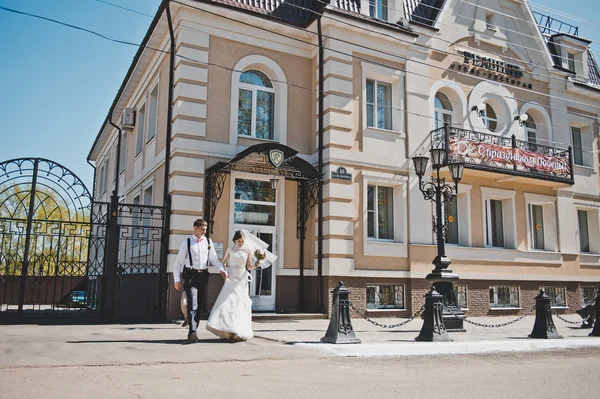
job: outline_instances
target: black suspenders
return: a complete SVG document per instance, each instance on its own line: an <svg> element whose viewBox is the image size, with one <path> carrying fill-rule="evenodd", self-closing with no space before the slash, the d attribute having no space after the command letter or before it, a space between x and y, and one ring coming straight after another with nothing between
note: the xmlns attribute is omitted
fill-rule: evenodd
<svg viewBox="0 0 600 399"><path fill-rule="evenodd" d="M190 268L193 268L193 262L191 254L191 238L188 238L187 241L188 257L190 265ZM209 265L209 262L211 242L209 238L206 239L209 241L207 241L209 249L207 256L207 269Z"/></svg>

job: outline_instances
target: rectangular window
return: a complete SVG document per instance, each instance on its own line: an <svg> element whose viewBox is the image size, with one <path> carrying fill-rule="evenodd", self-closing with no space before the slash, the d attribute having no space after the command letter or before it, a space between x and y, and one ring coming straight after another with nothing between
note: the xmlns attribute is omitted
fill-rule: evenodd
<svg viewBox="0 0 600 399"><path fill-rule="evenodd" d="M573 153L574 163L577 165L584 165L582 139L581 129L576 127L571 127L572 135L573 149L572 147Z"/></svg>
<svg viewBox="0 0 600 399"><path fill-rule="evenodd" d="M131 224L132 225L131 232L129 238L131 241L131 257L139 257L141 252L138 238L140 235L140 221L141 217L140 208L138 205L140 205L140 196L138 195L133 198L133 205L131 213L132 217Z"/></svg>
<svg viewBox="0 0 600 399"><path fill-rule="evenodd" d="M256 101L257 105L256 114L256 138L271 140L274 138L274 93L262 91L258 90L256 94Z"/></svg>
<svg viewBox="0 0 600 399"><path fill-rule="evenodd" d="M113 177L113 181L115 181L118 173L118 169L117 168L118 164L117 160L119 159L118 154L118 140L115 144L114 149L114 160Z"/></svg>
<svg viewBox="0 0 600 399"><path fill-rule="evenodd" d="M148 142L155 137L157 127L158 107L158 85L156 85L150 94L149 101L149 110L148 127L147 142Z"/></svg>
<svg viewBox="0 0 600 399"><path fill-rule="evenodd" d="M487 234L486 241L486 246L497 247L504 247L503 207L503 202L500 200L495 200L491 199L486 201L486 230Z"/></svg>
<svg viewBox="0 0 600 399"><path fill-rule="evenodd" d="M124 171L126 167L127 157L127 141L128 136L124 135L121 140L120 160L119 163L120 163L119 168L119 173L123 172Z"/></svg>
<svg viewBox="0 0 600 399"><path fill-rule="evenodd" d="M519 288L514 286L494 286L489 289L490 308L516 307L519 307Z"/></svg>
<svg viewBox="0 0 600 399"><path fill-rule="evenodd" d="M99 192L101 195L105 193L106 189L105 187L104 176L105 176L104 169L104 165L100 168L99 175Z"/></svg>
<svg viewBox="0 0 600 399"><path fill-rule="evenodd" d="M597 295L596 288L594 287L582 287L581 291L582 299L582 307L584 307L588 305L593 305L595 301Z"/></svg>
<svg viewBox="0 0 600 399"><path fill-rule="evenodd" d="M575 62L575 58L574 54L569 53L567 54L568 62L568 69L573 72L575 73L576 71Z"/></svg>
<svg viewBox="0 0 600 399"><path fill-rule="evenodd" d="M234 223L267 226L275 226L276 208L276 190L272 189L269 181L259 180L235 179L234 198Z"/></svg>
<svg viewBox="0 0 600 399"><path fill-rule="evenodd" d="M467 309L468 307L467 294L467 286L453 285L454 294L455 296L458 307L462 309Z"/></svg>
<svg viewBox="0 0 600 399"><path fill-rule="evenodd" d="M566 307L566 287L542 287L545 293L550 299L550 303L551 307Z"/></svg>
<svg viewBox="0 0 600 399"><path fill-rule="evenodd" d="M393 197L393 187L369 185L367 188L367 233L369 238L388 240L394 240L394 232Z"/></svg>
<svg viewBox="0 0 600 399"><path fill-rule="evenodd" d="M590 253L590 245L588 223L588 218L587 211L583 210L577 210L578 216L579 234L580 246L580 253Z"/></svg>
<svg viewBox="0 0 600 399"><path fill-rule="evenodd" d="M450 244L459 244L459 235L458 212L458 198L459 197L455 196L452 201L444 203L444 210L446 226L447 227L445 241Z"/></svg>
<svg viewBox="0 0 600 399"><path fill-rule="evenodd" d="M367 297L366 309L405 309L404 292L404 285L367 285L366 291Z"/></svg>
<svg viewBox="0 0 600 399"><path fill-rule="evenodd" d="M247 136L251 136L252 132L252 91L243 89L239 89L238 114L238 135Z"/></svg>
<svg viewBox="0 0 600 399"><path fill-rule="evenodd" d="M146 112L146 108L145 104L138 110L138 125L136 141L136 156L142 152L144 141L145 128Z"/></svg>
<svg viewBox="0 0 600 399"><path fill-rule="evenodd" d="M530 222L532 239L531 240L533 247L532 249L545 250L544 234L543 205L538 205L530 204L530 210L529 208L530 218Z"/></svg>
<svg viewBox="0 0 600 399"><path fill-rule="evenodd" d="M374 18L380 19L386 21L388 20L388 0L369 0L369 15Z"/></svg>
<svg viewBox="0 0 600 399"><path fill-rule="evenodd" d="M379 82L375 80L367 79L366 85L367 97L366 105L367 113L367 126L381 129L392 130L392 86L391 84Z"/></svg>

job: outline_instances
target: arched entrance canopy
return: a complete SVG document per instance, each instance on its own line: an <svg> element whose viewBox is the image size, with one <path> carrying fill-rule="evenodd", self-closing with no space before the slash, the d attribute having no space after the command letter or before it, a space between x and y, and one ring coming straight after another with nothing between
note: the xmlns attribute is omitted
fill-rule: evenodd
<svg viewBox="0 0 600 399"><path fill-rule="evenodd" d="M263 143L249 147L227 162L219 162L208 168L206 172L205 203L205 216L210 225L210 233L214 229L214 216L218 202L223 192L226 175L234 171L239 171L277 176L281 176L288 180L298 181L297 218L297 237L303 239L306 228L306 221L311 210L317 202L317 187L321 176L315 168L297 155L298 151L278 143Z"/></svg>

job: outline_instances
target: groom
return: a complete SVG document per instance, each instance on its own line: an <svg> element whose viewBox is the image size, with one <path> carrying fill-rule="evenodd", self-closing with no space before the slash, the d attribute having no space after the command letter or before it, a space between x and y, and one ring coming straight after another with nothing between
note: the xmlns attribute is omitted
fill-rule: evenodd
<svg viewBox="0 0 600 399"><path fill-rule="evenodd" d="M182 242L173 267L174 288L179 291L184 290L187 296L188 320L189 330L188 341L193 342L199 341L196 334L200 318L200 313L208 282L209 277L208 266L210 264L218 268L223 278L226 279L228 275L222 264L219 260L211 240L205 236L207 229L207 222L202 219L197 219L193 225L193 235Z"/></svg>

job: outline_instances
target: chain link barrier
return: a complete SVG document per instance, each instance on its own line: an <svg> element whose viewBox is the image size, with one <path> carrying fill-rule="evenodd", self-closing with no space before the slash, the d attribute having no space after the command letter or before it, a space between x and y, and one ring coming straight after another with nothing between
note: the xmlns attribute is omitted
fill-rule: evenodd
<svg viewBox="0 0 600 399"><path fill-rule="evenodd" d="M379 323L373 320L367 316L361 311L353 305L353 304L350 300L349 303L350 307L356 312L364 319L374 325L379 327L386 328L397 328L402 326L410 322L420 315L425 310L425 305L411 317L404 321L396 324L390 325Z"/></svg>
<svg viewBox="0 0 600 399"><path fill-rule="evenodd" d="M571 321L564 318L560 315L553 309L552 308L552 312L557 318L566 323L574 325L580 325L588 319L589 317L576 322Z"/></svg>
<svg viewBox="0 0 600 399"><path fill-rule="evenodd" d="M489 324L481 323L469 320L468 320L466 316L461 316L457 314L451 309L444 306L445 309L451 313L456 317L469 324L481 327L490 328L498 328L506 326L515 323L532 314L536 308L535 304L532 309L526 313L514 320L502 323L496 324Z"/></svg>

